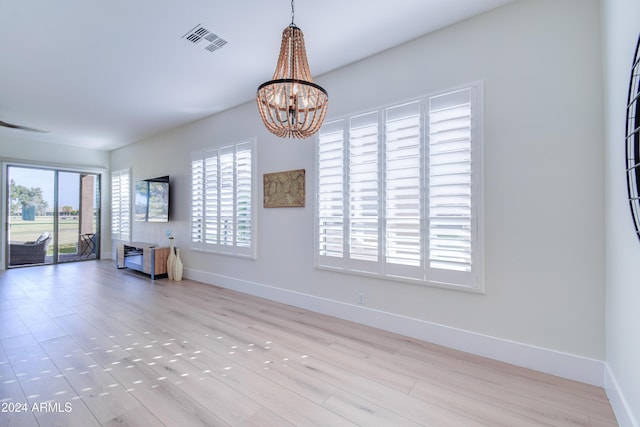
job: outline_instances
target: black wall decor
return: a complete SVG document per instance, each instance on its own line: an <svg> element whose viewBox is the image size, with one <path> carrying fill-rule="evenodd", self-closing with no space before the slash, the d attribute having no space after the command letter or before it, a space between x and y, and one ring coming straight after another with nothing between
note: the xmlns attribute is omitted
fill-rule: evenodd
<svg viewBox="0 0 640 427"><path fill-rule="evenodd" d="M640 195L639 191L640 185L640 80L640 35L639 35L632 66L630 79L627 108L626 129L626 135L627 181L629 202L636 229L636 234L640 239Z"/></svg>

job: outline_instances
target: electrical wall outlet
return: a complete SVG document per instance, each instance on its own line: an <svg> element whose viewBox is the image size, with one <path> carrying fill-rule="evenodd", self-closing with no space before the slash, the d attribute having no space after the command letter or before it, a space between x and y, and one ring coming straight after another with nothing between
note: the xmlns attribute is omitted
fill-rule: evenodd
<svg viewBox="0 0 640 427"><path fill-rule="evenodd" d="M362 292L361 291L358 295L358 304L360 305L364 305L365 303L365 294Z"/></svg>

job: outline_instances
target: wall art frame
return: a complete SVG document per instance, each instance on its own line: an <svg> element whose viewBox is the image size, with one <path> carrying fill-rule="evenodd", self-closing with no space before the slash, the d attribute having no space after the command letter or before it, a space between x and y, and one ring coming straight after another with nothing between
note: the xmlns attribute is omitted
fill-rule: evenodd
<svg viewBox="0 0 640 427"><path fill-rule="evenodd" d="M305 200L306 196L305 187L305 169L292 170L279 172L269 173L263 175L263 202L264 208L305 207Z"/></svg>

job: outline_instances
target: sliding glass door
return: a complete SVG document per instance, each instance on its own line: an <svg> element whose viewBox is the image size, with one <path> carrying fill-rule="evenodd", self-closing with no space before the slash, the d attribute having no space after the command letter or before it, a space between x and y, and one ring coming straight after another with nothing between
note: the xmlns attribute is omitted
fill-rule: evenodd
<svg viewBox="0 0 640 427"><path fill-rule="evenodd" d="M8 165L7 170L7 235L6 266L12 267L95 259L99 257L99 242L100 182L98 174L72 171L13 165Z"/></svg>
<svg viewBox="0 0 640 427"><path fill-rule="evenodd" d="M7 204L8 210L8 237L7 266L11 267L18 266L48 263L52 263L53 259L51 255L54 233L53 204L55 189L55 171L50 170L26 168L9 166L7 170L8 196Z"/></svg>

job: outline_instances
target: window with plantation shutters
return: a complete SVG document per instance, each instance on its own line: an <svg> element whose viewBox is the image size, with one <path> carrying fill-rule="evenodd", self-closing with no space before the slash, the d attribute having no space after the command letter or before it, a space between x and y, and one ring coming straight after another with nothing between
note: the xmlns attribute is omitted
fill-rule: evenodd
<svg viewBox="0 0 640 427"><path fill-rule="evenodd" d="M429 252L429 264L432 269L456 272L472 272L472 194L471 169L472 165L471 152L471 89L465 89L429 98L428 170L429 181Z"/></svg>
<svg viewBox="0 0 640 427"><path fill-rule="evenodd" d="M379 258L379 190L380 182L379 159L379 120L377 111L354 117L349 120L348 141L348 207L349 213L348 230L349 256L353 268L368 271L371 262L377 262ZM359 261L368 261L365 264Z"/></svg>
<svg viewBox="0 0 640 427"><path fill-rule="evenodd" d="M204 240L204 225L205 215L204 217L205 205L204 201L205 197L204 155L192 155L191 166L191 241L197 243L202 243Z"/></svg>
<svg viewBox="0 0 640 427"><path fill-rule="evenodd" d="M218 244L222 246L233 246L235 243L235 214L236 210L235 203L235 147L221 147L218 159L218 214L217 218L218 240Z"/></svg>
<svg viewBox="0 0 640 427"><path fill-rule="evenodd" d="M192 153L191 166L192 187L191 202L191 239L193 248L209 251L255 258L255 216L253 212L255 204L255 155L255 140L251 140L207 150Z"/></svg>
<svg viewBox="0 0 640 427"><path fill-rule="evenodd" d="M253 224L253 219L254 215L253 211L254 207L253 198L253 173L252 150L245 147L245 149L238 150L236 156L236 199L235 203L236 207L235 224L236 230L235 245L240 248L252 248L254 239L255 232Z"/></svg>
<svg viewBox="0 0 640 427"><path fill-rule="evenodd" d="M345 201L344 186L344 127L342 119L322 126L323 131L319 136L319 141L317 152L317 163L323 166L317 170L317 210L316 208L318 242L317 247L318 255L324 258L326 263L339 262L344 256L344 206Z"/></svg>
<svg viewBox="0 0 640 427"><path fill-rule="evenodd" d="M203 227L201 231L201 235L205 243L210 244L218 244L219 231L218 227L219 221L219 212L218 208L219 204L219 193L218 184L219 180L218 171L218 150L210 150L205 152L205 156L203 162L202 180L203 184L203 194L202 207L204 216ZM197 229L192 231L196 233Z"/></svg>
<svg viewBox="0 0 640 427"><path fill-rule="evenodd" d="M316 267L452 288L482 291L482 262L481 113L480 109L481 83L325 123L317 136Z"/></svg>
<svg viewBox="0 0 640 427"><path fill-rule="evenodd" d="M130 169L126 170L114 171L111 175L111 233L112 239L130 241L130 225L131 215L130 211L131 177Z"/></svg>
<svg viewBox="0 0 640 427"><path fill-rule="evenodd" d="M424 200L423 196L422 173L421 102L417 101L385 109L385 135L384 142L385 154L384 169L385 177L384 181L385 255L389 275L420 277L424 263L422 255L424 244L421 230Z"/></svg>

